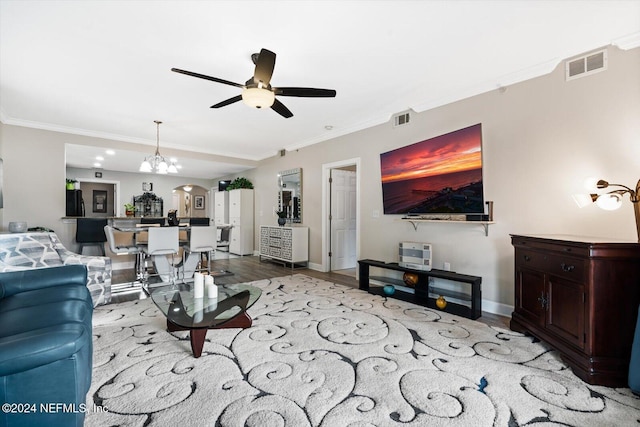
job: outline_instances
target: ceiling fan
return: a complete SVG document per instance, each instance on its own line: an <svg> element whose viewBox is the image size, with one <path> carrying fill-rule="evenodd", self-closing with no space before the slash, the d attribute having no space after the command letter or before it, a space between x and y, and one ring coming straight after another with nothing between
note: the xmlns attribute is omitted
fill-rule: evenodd
<svg viewBox="0 0 640 427"><path fill-rule="evenodd" d="M244 85L218 78L176 68L170 69L175 72L232 86L242 88L242 94L231 98L211 106L211 108L220 108L232 104L241 100L252 107L259 108L271 108L286 119L293 116L292 112L274 96L313 97L336 97L336 90L300 87L272 87L270 83L275 64L276 54L264 48L259 52L252 54L251 58L255 65L254 74Z"/></svg>

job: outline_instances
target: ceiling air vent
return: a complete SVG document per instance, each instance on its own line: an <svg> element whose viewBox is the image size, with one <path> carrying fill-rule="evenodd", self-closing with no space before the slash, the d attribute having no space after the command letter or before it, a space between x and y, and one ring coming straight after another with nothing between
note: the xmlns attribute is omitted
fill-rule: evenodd
<svg viewBox="0 0 640 427"><path fill-rule="evenodd" d="M394 127L402 126L410 123L410 116L409 112L404 112L406 113L401 113L394 116Z"/></svg>
<svg viewBox="0 0 640 427"><path fill-rule="evenodd" d="M591 53L566 61L565 71L566 79L567 81L593 74L603 71L607 69L607 50L601 50L601 51Z"/></svg>

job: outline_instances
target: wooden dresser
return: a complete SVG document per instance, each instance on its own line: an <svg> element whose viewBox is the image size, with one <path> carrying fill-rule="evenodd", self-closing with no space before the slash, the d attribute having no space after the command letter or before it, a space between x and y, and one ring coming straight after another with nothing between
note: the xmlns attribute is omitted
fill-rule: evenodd
<svg viewBox="0 0 640 427"><path fill-rule="evenodd" d="M560 352L564 361L572 367L574 373L588 383L613 387L627 386L627 379L631 349L640 299L640 244L636 243L575 236L534 236L512 235L512 243L515 249L515 303L510 326L512 330L529 333L546 342Z"/></svg>

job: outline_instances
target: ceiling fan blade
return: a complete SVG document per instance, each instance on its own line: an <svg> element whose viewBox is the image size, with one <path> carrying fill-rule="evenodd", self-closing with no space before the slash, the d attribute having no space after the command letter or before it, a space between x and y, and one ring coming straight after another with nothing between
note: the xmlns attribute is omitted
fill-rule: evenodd
<svg viewBox="0 0 640 427"><path fill-rule="evenodd" d="M254 74L254 83L257 84L261 82L266 86L268 86L274 70L276 57L275 53L263 48L261 50L256 63Z"/></svg>
<svg viewBox="0 0 640 427"><path fill-rule="evenodd" d="M280 100L275 99L274 103L271 107L272 109L282 116L286 118L289 118L293 116L292 112L283 104L279 101Z"/></svg>
<svg viewBox="0 0 640 427"><path fill-rule="evenodd" d="M242 88L244 86L240 84L222 79L201 74L180 69L176 68L172 68L171 71L183 74L190 76L208 80L224 84Z"/></svg>
<svg viewBox="0 0 640 427"><path fill-rule="evenodd" d="M301 97L336 97L336 91L329 89L308 88L302 87L281 87L279 88L273 88L276 95L284 96Z"/></svg>
<svg viewBox="0 0 640 427"><path fill-rule="evenodd" d="M242 99L242 95L237 95L239 96L236 96L216 104L211 106L210 108L219 108L232 104L241 100Z"/></svg>

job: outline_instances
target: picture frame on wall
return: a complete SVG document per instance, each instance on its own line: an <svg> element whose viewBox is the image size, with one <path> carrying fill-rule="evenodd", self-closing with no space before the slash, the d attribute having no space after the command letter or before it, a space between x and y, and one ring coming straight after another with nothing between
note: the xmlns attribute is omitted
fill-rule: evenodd
<svg viewBox="0 0 640 427"><path fill-rule="evenodd" d="M93 213L107 213L107 191L99 190L93 190Z"/></svg>
<svg viewBox="0 0 640 427"><path fill-rule="evenodd" d="M194 196L194 209L200 210L204 210L204 196Z"/></svg>

